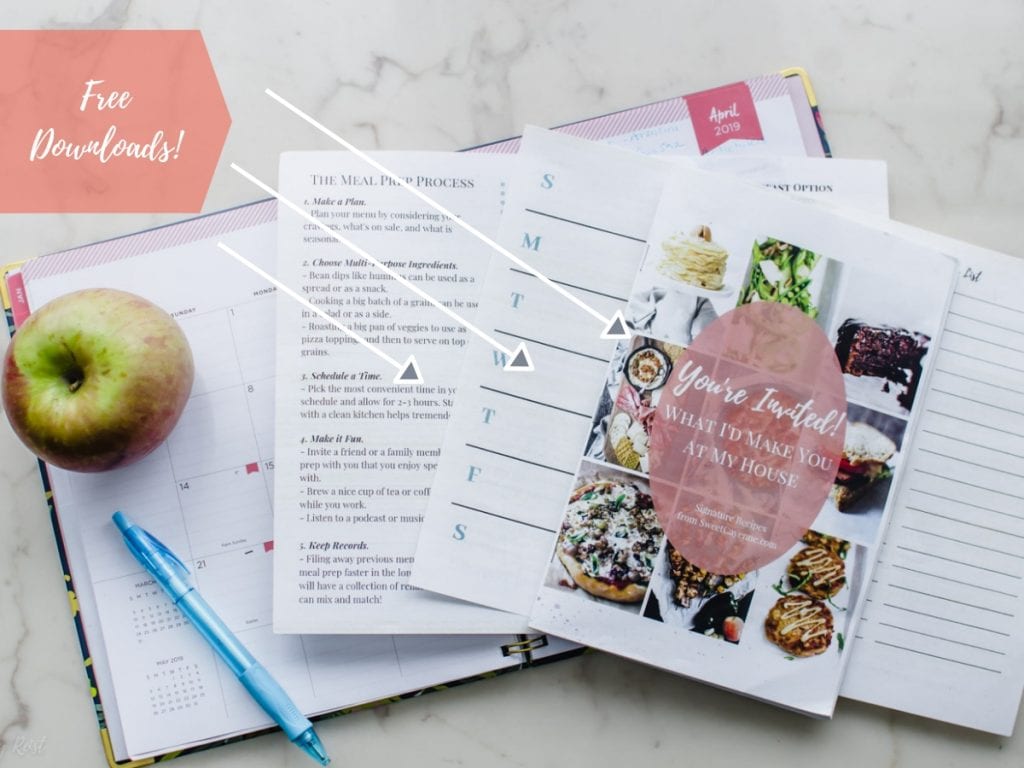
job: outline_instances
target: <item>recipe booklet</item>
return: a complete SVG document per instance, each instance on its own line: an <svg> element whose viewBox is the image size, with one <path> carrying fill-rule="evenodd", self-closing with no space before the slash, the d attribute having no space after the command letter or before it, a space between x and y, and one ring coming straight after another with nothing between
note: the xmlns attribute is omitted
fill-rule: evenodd
<svg viewBox="0 0 1024 768"><path fill-rule="evenodd" d="M918 398L933 365L957 264L948 256L810 205L713 175L681 167L673 171L663 192L625 316L635 335L615 349L583 446L530 624L545 631L814 715L831 716L857 624L918 411Z"/></svg>
<svg viewBox="0 0 1024 768"><path fill-rule="evenodd" d="M547 561L583 442L590 433L594 395L604 379L616 342L599 339L602 324L518 266L496 255L482 291L479 325L528 346L536 367L534 373L510 375L502 370L500 357L485 345L471 339L415 555L410 582L424 589L507 611L507 630L524 629ZM626 307L663 189L674 163L696 163L773 189L764 195L783 197L779 190L843 204L864 203L877 214L886 215L886 184L884 163L800 158L720 157L668 161L635 155L529 127L510 182L498 241L605 316ZM478 632L449 614L448 631ZM533 182L546 174L552 178L551 187ZM418 617L409 614L406 627L430 632L412 624Z"/></svg>

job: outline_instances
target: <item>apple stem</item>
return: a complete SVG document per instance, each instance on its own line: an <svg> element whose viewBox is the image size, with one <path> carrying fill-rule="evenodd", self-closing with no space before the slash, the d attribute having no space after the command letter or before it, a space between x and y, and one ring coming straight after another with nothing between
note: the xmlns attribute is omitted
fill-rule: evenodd
<svg viewBox="0 0 1024 768"><path fill-rule="evenodd" d="M80 388L84 381L84 373L75 356L67 342L62 342L73 365L73 369L64 376L65 380L69 387L69 392L75 392Z"/></svg>

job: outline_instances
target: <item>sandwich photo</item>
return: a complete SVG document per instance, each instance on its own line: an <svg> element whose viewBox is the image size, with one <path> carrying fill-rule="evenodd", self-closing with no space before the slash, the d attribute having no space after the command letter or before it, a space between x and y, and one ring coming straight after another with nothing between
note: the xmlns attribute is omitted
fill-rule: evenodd
<svg viewBox="0 0 1024 768"><path fill-rule="evenodd" d="M887 463L898 449L893 441L877 429L864 422L854 421L848 423L842 458L830 496L839 512L849 512L867 492L879 482L892 476L892 469Z"/></svg>

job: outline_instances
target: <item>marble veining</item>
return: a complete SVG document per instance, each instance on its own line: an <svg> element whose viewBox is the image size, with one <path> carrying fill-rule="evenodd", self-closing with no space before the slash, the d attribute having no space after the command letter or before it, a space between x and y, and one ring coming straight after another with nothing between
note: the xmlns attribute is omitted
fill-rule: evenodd
<svg viewBox="0 0 1024 768"><path fill-rule="evenodd" d="M1020 228L1024 199L1024 8L1018 0L990 0L972 4L820 0L768 0L748 4L542 0L476 3L469 0L203 3L198 0L41 0L4 6L1 21L8 28L201 28L234 122L203 210L210 211L258 198L260 193L227 167L233 161L272 182L280 150L332 148L331 142L268 101L262 90L269 86L360 146L375 149L454 149L519 133L524 122L553 125L796 65L807 67L817 91L830 141L837 156L883 158L889 165L894 217L1023 257ZM328 721L319 730L338 765L511 766L689 765L888 766L914 768L937 765L1005 766L1024 764L1024 734L1004 740L852 702L840 702L834 722L818 722L612 657L595 654ZM69 765L96 768L105 764L33 459L3 422L0 432L0 768ZM2 261L16 260L176 220L174 215L0 215ZM305 766L308 759L275 734L182 759L181 765Z"/></svg>

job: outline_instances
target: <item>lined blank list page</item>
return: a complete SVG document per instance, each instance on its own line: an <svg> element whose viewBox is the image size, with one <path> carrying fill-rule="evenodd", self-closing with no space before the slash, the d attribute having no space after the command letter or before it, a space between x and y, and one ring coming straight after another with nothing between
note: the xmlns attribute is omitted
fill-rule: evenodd
<svg viewBox="0 0 1024 768"><path fill-rule="evenodd" d="M1024 264L1013 258L958 244L952 249L961 260L961 274L951 307L900 500L881 557L842 691L845 696L1006 735L1012 731L1024 681L1020 640L1024 637L1024 432L1024 299L1019 292L1019 276Z"/></svg>

